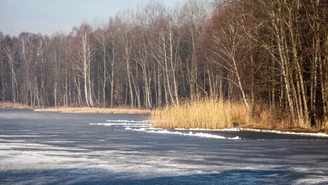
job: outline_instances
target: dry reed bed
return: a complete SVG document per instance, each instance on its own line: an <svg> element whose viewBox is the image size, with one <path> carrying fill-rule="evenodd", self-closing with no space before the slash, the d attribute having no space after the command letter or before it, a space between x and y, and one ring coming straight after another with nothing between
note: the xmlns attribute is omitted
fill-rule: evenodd
<svg viewBox="0 0 328 185"><path fill-rule="evenodd" d="M0 108L6 108L21 109L32 109L30 106L21 104L20 103L4 102L0 102Z"/></svg>
<svg viewBox="0 0 328 185"><path fill-rule="evenodd" d="M35 108L34 111L43 112L56 112L75 113L90 113L109 114L150 114L150 110L138 109L124 107L112 108L100 108L80 107L50 107L48 108ZM0 108L4 108L23 109L27 109L31 110L34 109L30 106L17 103L5 102L0 102Z"/></svg>
<svg viewBox="0 0 328 185"><path fill-rule="evenodd" d="M166 108L156 110L151 113L150 119L154 127L167 128L184 128L188 129L193 128L212 129L216 129L231 128L237 125L241 127L256 128L277 128L277 126L273 126L272 124L274 116L271 112L272 111L262 110L257 114L252 116L251 114L243 104L238 102L231 103L231 102L220 100L207 99L203 100L200 100L184 102L179 106L164 107Z"/></svg>
<svg viewBox="0 0 328 185"><path fill-rule="evenodd" d="M106 114L148 114L151 112L148 110L137 109L129 108L104 108L86 107L55 107L57 108L50 107L52 108L35 109L35 111L42 112L54 112L73 113L87 113Z"/></svg>

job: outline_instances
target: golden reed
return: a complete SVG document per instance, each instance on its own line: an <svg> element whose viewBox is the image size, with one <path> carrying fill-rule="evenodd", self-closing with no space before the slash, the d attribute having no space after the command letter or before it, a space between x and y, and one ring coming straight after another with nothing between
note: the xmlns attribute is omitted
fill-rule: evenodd
<svg viewBox="0 0 328 185"><path fill-rule="evenodd" d="M171 105L151 112L150 119L154 127L165 128L183 128L188 129L192 128L211 129L220 129L238 127L273 129L286 129L286 127L288 120L285 116L276 113L269 108L264 106L259 106L252 112L246 108L246 106L241 102L233 102L206 98L208 99L192 100L183 102L180 106Z"/></svg>

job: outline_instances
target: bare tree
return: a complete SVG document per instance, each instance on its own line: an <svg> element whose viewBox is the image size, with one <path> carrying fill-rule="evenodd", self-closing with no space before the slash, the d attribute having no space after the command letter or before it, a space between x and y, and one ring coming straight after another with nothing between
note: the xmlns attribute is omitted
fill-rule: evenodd
<svg viewBox="0 0 328 185"><path fill-rule="evenodd" d="M181 22L185 25L186 35L188 35L188 41L190 38L190 43L191 48L190 55L190 61L187 62L187 67L189 82L189 89L191 97L198 94L199 85L198 82L198 74L200 73L198 69L198 64L196 55L197 51L196 51L198 43L198 38L201 32L204 28L210 17L212 8L210 1L206 0L188 0L184 5L181 10L180 14L180 18Z"/></svg>
<svg viewBox="0 0 328 185"><path fill-rule="evenodd" d="M76 39L75 52L76 52L74 56L73 63L74 68L76 69L82 74L84 83L84 93L85 99L87 106L91 107L94 105L93 100L93 95L91 77L91 63L94 52L92 48L90 39L91 31L92 31L90 26L86 24L82 24L79 29L74 29L72 35L73 33L73 37Z"/></svg>
<svg viewBox="0 0 328 185"><path fill-rule="evenodd" d="M16 70L17 70L15 66L15 55L14 51L13 44L9 45L10 44L7 44L4 49L10 69L11 73L11 85L12 99L13 103L16 103L18 94L18 85L16 75Z"/></svg>

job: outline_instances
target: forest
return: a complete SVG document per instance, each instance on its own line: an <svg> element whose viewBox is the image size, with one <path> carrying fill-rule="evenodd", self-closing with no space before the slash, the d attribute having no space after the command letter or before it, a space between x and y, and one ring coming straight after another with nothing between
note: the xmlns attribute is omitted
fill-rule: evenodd
<svg viewBox="0 0 328 185"><path fill-rule="evenodd" d="M133 10L129 9L120 12L115 16L109 17L107 22L95 24L85 23L73 28L70 34L55 33L51 36L24 32L17 36L11 36L0 33L0 101L26 104L32 107L67 106L111 107L130 107L153 109L170 105L179 106L180 102L203 98L213 98L233 102L242 102L247 109L253 112L260 107L266 107L273 112L280 112L289 116L292 126L306 128L313 126L320 128L328 123L328 0L189 0L184 4L171 9L156 1L152 1Z"/></svg>

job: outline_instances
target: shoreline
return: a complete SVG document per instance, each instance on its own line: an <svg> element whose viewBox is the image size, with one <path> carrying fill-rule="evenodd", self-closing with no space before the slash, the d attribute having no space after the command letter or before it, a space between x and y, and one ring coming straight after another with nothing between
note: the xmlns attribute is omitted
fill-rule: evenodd
<svg viewBox="0 0 328 185"><path fill-rule="evenodd" d="M31 108L30 106L22 105L18 103L15 104L11 103L5 102L0 105L0 109L14 109L29 110L37 112L55 112L64 113L89 114L123 114L130 115L134 114L139 115L151 115L154 111L143 109L132 108L124 107L108 108L86 107L53 107L39 108L41 107ZM237 128L229 128L217 129L195 128L170 128L163 126L156 126L156 127L164 129L188 130L192 130L223 131L230 131L228 130L237 131L235 130L244 131L270 132L289 133L294 133L299 134L297 133L318 134L324 134L328 137L328 132L323 129L319 130L299 128L282 129L262 128L243 127ZM156 124L152 123L153 127Z"/></svg>
<svg viewBox="0 0 328 185"><path fill-rule="evenodd" d="M175 128L172 130L191 131L208 131L213 132L217 131L228 132L242 132L244 131L266 133L283 134L292 135L307 136L311 136L321 138L328 138L328 134L322 131L301 130L292 130L294 129L288 130L282 130L272 129L268 129L262 128L264 129L246 128L235 128L217 129L209 129L195 128L193 129Z"/></svg>
<svg viewBox="0 0 328 185"><path fill-rule="evenodd" d="M145 114L149 114L151 113L150 110L137 109L131 108L109 108L83 107L56 107L58 108L52 107L48 107L50 108L38 108L32 109L36 112L51 112L70 113L76 113L81 114L85 113L102 114L138 114L142 115Z"/></svg>
<svg viewBox="0 0 328 185"><path fill-rule="evenodd" d="M84 113L105 114L139 114L141 115L146 114L150 114L151 112L150 110L134 108L126 107L103 108L97 107L42 107L33 107L26 105L25 105L18 103L4 102L0 102L0 109L14 109L27 110L31 110L37 112L50 112L71 113L80 113L80 114Z"/></svg>

